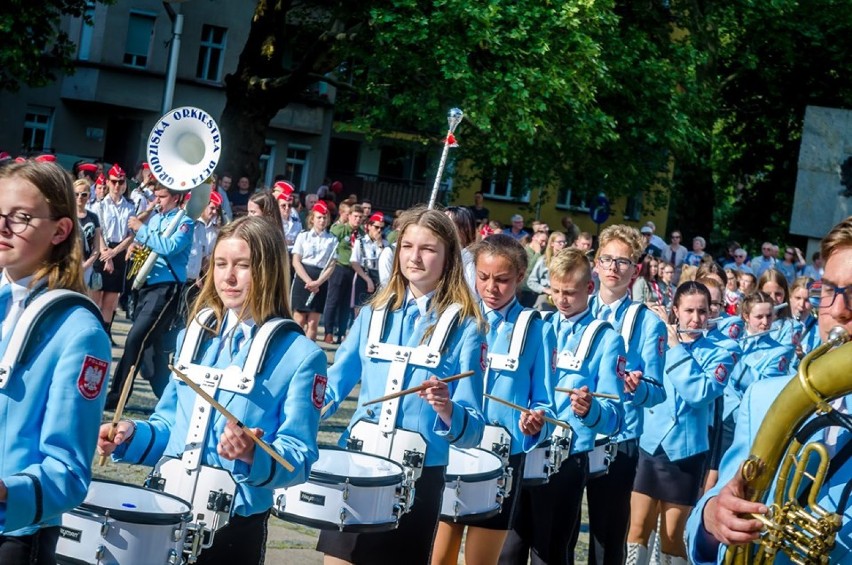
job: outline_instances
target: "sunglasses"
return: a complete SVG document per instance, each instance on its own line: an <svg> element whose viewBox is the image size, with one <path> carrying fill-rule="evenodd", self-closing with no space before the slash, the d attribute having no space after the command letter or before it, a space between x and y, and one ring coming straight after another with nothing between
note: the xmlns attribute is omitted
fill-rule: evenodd
<svg viewBox="0 0 852 565"><path fill-rule="evenodd" d="M90 193L88 192L82 192L78 193L75 193L75 196L79 198L80 197L89 197Z"/></svg>
<svg viewBox="0 0 852 565"><path fill-rule="evenodd" d="M114 179L110 178L109 181L110 182L116 184L124 184L126 181L126 179Z"/></svg>

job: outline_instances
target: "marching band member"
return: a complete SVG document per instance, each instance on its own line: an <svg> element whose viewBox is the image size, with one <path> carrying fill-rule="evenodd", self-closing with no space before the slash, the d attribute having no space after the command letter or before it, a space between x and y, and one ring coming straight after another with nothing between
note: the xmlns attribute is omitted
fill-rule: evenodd
<svg viewBox="0 0 852 565"><path fill-rule="evenodd" d="M794 281L790 291L790 306L793 319L799 322L802 326L801 338L795 350L796 354L792 361L792 369L796 369L801 358L811 351L821 343L817 326L817 318L812 312L812 306L809 297L813 279L806 277L800 277Z"/></svg>
<svg viewBox="0 0 852 565"><path fill-rule="evenodd" d="M334 269L334 255L337 242L336 238L327 231L330 218L328 209L323 202L316 202L307 221L308 229L297 236L293 249L292 258L295 275L292 285L291 298L294 319L304 330L308 339L315 339L319 320L325 304L329 277Z"/></svg>
<svg viewBox="0 0 852 565"><path fill-rule="evenodd" d="M695 281L680 284L675 294L667 328L667 350L665 366L666 399L663 404L647 411L644 430L641 436L639 459L631 501L631 522L627 545L638 544L630 549L638 549L635 562L643 563L651 532L661 517L660 546L664 563L686 564L686 551L683 541L683 534L690 509L698 499L710 448L708 431L714 401L723 394L733 363L730 354L702 335L709 315L711 297L707 287Z"/></svg>
<svg viewBox="0 0 852 565"><path fill-rule="evenodd" d="M279 209L280 216L287 243L288 251L292 253L292 249L296 238L302 230L302 224L300 220L299 215L293 208L295 187L286 181L277 181L273 187L273 193L276 197Z"/></svg>
<svg viewBox="0 0 852 565"><path fill-rule="evenodd" d="M632 304L628 294L629 287L638 270L637 262L645 249L642 239L637 229L621 225L607 227L601 233L594 268L600 282L599 293L590 300L590 308L596 319L607 321L622 335L627 353L626 369L629 378L624 378L624 401L625 423L614 440L617 444L617 453L606 475L589 480L586 486L590 526L590 541L589 562L594 564L621 565L625 558L625 543L630 517L630 500L638 457L638 438L642 434L644 410L660 403L666 398L666 390L663 386L663 369L665 356L666 332L665 325L655 314L642 304Z"/></svg>
<svg viewBox="0 0 852 565"><path fill-rule="evenodd" d="M353 284L353 301L352 305L356 318L362 305L370 299L379 287L379 269L378 262L382 251L388 244L381 234L384 227L384 215L380 212L376 212L368 218L364 227L367 233L359 237L353 246L350 264L355 274Z"/></svg>
<svg viewBox="0 0 852 565"><path fill-rule="evenodd" d="M185 193L171 190L159 184L154 191L155 203L160 208L146 224L133 215L129 218L128 225L136 234L128 254L141 247L148 247L158 255L155 263L138 294L135 319L127 336L123 353L114 373L106 404L106 409L115 409L125 380L129 377L131 367L138 364L143 350L150 346L153 350L153 374L146 375L156 396L160 399L168 382L168 357L166 349L170 344L163 343L166 333L174 320L177 310L176 305L180 291L186 281L186 269L193 239L194 220L184 215L172 233L167 233L172 223L178 215Z"/></svg>
<svg viewBox="0 0 852 565"><path fill-rule="evenodd" d="M596 434L615 435L623 425L623 402L607 398L591 396L595 392L613 395L623 400L626 379L631 387L637 384L639 374L627 375L623 373L626 362L625 345L620 335L608 323L595 320L589 307L589 299L594 289L589 261L581 249L569 248L554 255L549 266L551 296L558 311L547 323L556 333L558 359L576 360L579 355L581 363L577 369L557 362L556 383L559 388L574 388L574 393L556 392L557 418L570 424L573 432L570 455L545 485L521 486L519 509L500 558L500 564L526 564L530 558L535 563L573 563L581 518L582 495L587 477L588 453L594 448ZM580 352L586 342L586 352Z"/></svg>
<svg viewBox="0 0 852 565"><path fill-rule="evenodd" d="M90 465L104 402L103 389L111 360L110 344L95 306L82 296L72 295L72 303L56 302L44 309L41 317L29 317L40 305L34 302L46 292L63 289L83 294L82 255L70 176L56 164L28 161L3 167L0 171L0 262L3 272L0 281L0 349L4 354L4 364L10 355L21 355L9 373L0 375L0 411L3 415L4 440L0 449L0 562L4 564L54 563L61 514L82 502L91 479ZM14 344L16 335L27 330L27 321L38 324L37 329L24 343Z"/></svg>
<svg viewBox="0 0 852 565"><path fill-rule="evenodd" d="M239 420L255 427L242 429L214 410L202 441L201 464L227 470L238 485L229 524L215 533L212 548L203 550L197 564L262 563L265 555L266 523L273 500L273 489L304 482L319 454L316 442L327 358L313 342L294 330L275 333L268 343L267 362L262 363L249 394L218 390L214 393ZM291 317L286 297L286 283L289 273L283 239L270 228L266 220L244 217L222 227L213 254L211 269L189 319L198 319L202 309L211 308L216 320L203 332L195 363L212 368L244 367L254 340L268 321ZM192 427L196 393L180 380L172 378L152 416L146 421L120 421L113 441L108 440L110 424L101 425L98 448L102 454L111 454L116 461L153 465L162 457L180 458L190 444L187 438ZM261 438L295 467L289 472L246 436L249 432ZM188 333L182 332L178 342L183 342Z"/></svg>
<svg viewBox="0 0 852 565"><path fill-rule="evenodd" d="M722 563L727 546L755 541L764 527L761 521L747 516L754 513L765 514L769 511L765 503L747 500L746 485L739 471L742 463L747 457L761 424L773 402L793 376L774 379L765 379L753 384L744 395L738 417L733 444L722 460L719 484L704 495L691 514L687 530L690 561L697 564ZM820 338L825 341L830 330L839 325L852 333L852 227L852 216L834 227L822 242L821 256L826 258L824 284L820 289L818 319ZM829 477L815 496L817 503L830 511L835 511L835 503L852 477L849 461ZM837 543L827 558L830 563L843 563L850 558L849 538L852 533L852 509L848 506L836 510L841 514L842 526L836 537ZM849 414L850 397L833 402L840 413ZM835 447L845 442L849 432L843 429L834 440ZM767 500L773 500L776 482L773 478ZM823 440L826 432L821 429L813 439ZM780 553L776 556L787 563L787 557Z"/></svg>
<svg viewBox="0 0 852 565"><path fill-rule="evenodd" d="M503 426L511 435L509 465L513 470L511 492L503 501L500 513L491 518L468 523L461 519L456 523L444 520L439 523L432 564L456 565L466 524L465 559L466 563L496 564L515 515L521 487L525 454L547 438L552 430L541 416L553 417L553 393L552 363L555 357L555 338L552 329L546 328L536 313L526 327L518 327L520 315L525 310L516 299L516 293L526 271L526 251L518 241L501 233L475 244L472 249L476 271L476 287L489 328L487 338L489 355L509 353L515 330L527 333L516 368L512 370L501 370L489 365L485 378L485 392L529 409L531 413L521 413L486 398L484 408L487 424Z"/></svg>
<svg viewBox="0 0 852 565"><path fill-rule="evenodd" d="M789 304L790 296L786 276L776 269L767 269L760 277L757 284L757 288L771 297L775 302L775 313L772 325L772 334L773 339L794 353L801 340L802 324L792 317Z"/></svg>
<svg viewBox="0 0 852 565"><path fill-rule="evenodd" d="M451 444L461 448L476 447L482 438L484 419L481 410L483 399L483 373L486 367L487 347L484 341L482 315L464 280L460 244L453 222L442 212L421 207L405 211L400 219L400 234L390 281L361 312L336 354L334 363L329 370L326 418L334 413L356 384L360 381L359 405L346 432L342 434L341 445L345 445L354 425L360 421L379 422L377 429L382 429L384 409L398 410L390 423L395 431L405 430L418 433L427 444L421 477L415 483L415 503L411 511L402 516L397 529L383 533L360 534L325 530L321 532L317 550L326 554L325 564L351 563L429 563L444 487L444 474ZM432 369L406 363L402 368L394 361L367 355L373 316L384 316L380 343L412 348L420 346L434 334L445 315L452 315L458 307L458 320L447 335L439 365ZM384 395L391 385L397 390L427 382L431 385L417 394L408 395L381 407L363 406L364 401ZM473 376L447 384L436 379L472 370ZM389 381L388 373L404 368L402 382Z"/></svg>

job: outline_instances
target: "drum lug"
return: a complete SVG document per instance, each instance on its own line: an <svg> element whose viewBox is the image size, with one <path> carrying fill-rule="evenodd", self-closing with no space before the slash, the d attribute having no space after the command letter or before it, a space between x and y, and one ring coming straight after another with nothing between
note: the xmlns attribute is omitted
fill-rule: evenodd
<svg viewBox="0 0 852 565"><path fill-rule="evenodd" d="M498 487L501 487L506 496L510 495L512 488L512 484L513 474L514 470L513 467L505 467L505 471L502 480L502 485L498 479Z"/></svg>
<svg viewBox="0 0 852 565"><path fill-rule="evenodd" d="M348 501L350 493L349 484L349 479L347 476L342 493L342 497L345 502Z"/></svg>
<svg viewBox="0 0 852 565"><path fill-rule="evenodd" d="M423 466L424 459L424 455L422 452L409 450L405 450L403 456L403 466L408 467L415 468L419 468Z"/></svg>
<svg viewBox="0 0 852 565"><path fill-rule="evenodd" d="M105 513L104 519L101 525L100 530L100 534L102 538L106 538L110 528L109 521L109 509Z"/></svg>
<svg viewBox="0 0 852 565"><path fill-rule="evenodd" d="M221 491L210 491L209 494L207 504L207 509L212 511L229 513L231 508L232 500L232 496L220 490Z"/></svg>
<svg viewBox="0 0 852 565"><path fill-rule="evenodd" d="M363 440L356 438L350 436L347 440L346 448L347 450L361 452L363 449Z"/></svg>
<svg viewBox="0 0 852 565"><path fill-rule="evenodd" d="M147 488L159 491L164 492L166 480L163 477L153 472L146 478L144 485Z"/></svg>
<svg viewBox="0 0 852 565"><path fill-rule="evenodd" d="M172 535L172 541L176 542L181 540L183 537L182 532L182 528L178 527L173 530Z"/></svg>
<svg viewBox="0 0 852 565"><path fill-rule="evenodd" d="M178 558L178 554L173 549L169 551L169 557L167 561L167 565L177 565L179 562Z"/></svg>
<svg viewBox="0 0 852 565"><path fill-rule="evenodd" d="M456 500L453 504L454 517L454 521L457 521L459 514L460 504L458 500ZM458 485L457 487L457 494L458 492Z"/></svg>
<svg viewBox="0 0 852 565"><path fill-rule="evenodd" d="M275 504L276 508L280 511L284 511L286 508L286 496L283 492L277 496L275 500Z"/></svg>
<svg viewBox="0 0 852 565"><path fill-rule="evenodd" d="M342 532L344 528L347 514L345 508L341 508L339 514L339 530Z"/></svg>
<svg viewBox="0 0 852 565"><path fill-rule="evenodd" d="M103 558L105 554L105 546L103 545L98 545L98 546L95 553L95 560L96 562L100 562Z"/></svg>

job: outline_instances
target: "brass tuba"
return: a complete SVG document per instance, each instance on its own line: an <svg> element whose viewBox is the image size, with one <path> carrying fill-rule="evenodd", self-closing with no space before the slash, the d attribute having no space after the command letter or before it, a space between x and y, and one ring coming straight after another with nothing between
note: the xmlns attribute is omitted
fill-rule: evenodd
<svg viewBox="0 0 852 565"><path fill-rule="evenodd" d="M826 446L818 442L802 443L794 436L813 413L824 414L832 410L828 401L852 392L852 344L848 332L842 327L836 327L830 333L827 341L801 360L797 376L786 385L765 416L752 445L751 452L740 471L747 484L746 492L750 501L764 501L770 511L767 516L755 516L764 523L765 528L759 539L752 543L730 547L725 556L725 564L771 563L780 552L786 554L792 562L804 564L828 563L828 556L834 545L836 532L841 528L841 515L821 507L817 502L817 495L822 486L830 460ZM807 476L813 479L806 506L800 504L797 497L802 478ZM812 457L817 458L818 470L812 478L805 469ZM765 500L776 471L775 498L771 501Z"/></svg>
<svg viewBox="0 0 852 565"><path fill-rule="evenodd" d="M215 120L200 108L182 107L170 111L159 119L149 135L147 145L147 157L151 172L159 184L171 190L183 192L191 191L191 197L185 208L179 211L164 232L164 236L171 236L185 217L198 218L208 203L212 189L211 178L221 156L221 136ZM139 289L145 284L147 277L157 260L157 254L146 246L134 251L128 271L128 279L133 278L133 289Z"/></svg>

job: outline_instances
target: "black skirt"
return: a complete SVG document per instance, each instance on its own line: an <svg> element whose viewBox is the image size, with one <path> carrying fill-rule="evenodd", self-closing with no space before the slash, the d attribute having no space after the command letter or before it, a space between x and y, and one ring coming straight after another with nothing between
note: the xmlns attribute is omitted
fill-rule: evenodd
<svg viewBox="0 0 852 565"><path fill-rule="evenodd" d="M431 554L440 514L444 484L445 466L424 467L421 477L415 482L415 502L411 511L401 516L398 528L387 532L369 533L358 533L321 530L316 550L329 556L338 558L356 565L414 565L418 564L429 565L431 560Z"/></svg>
<svg viewBox="0 0 852 565"><path fill-rule="evenodd" d="M103 270L104 264L100 259L96 260L93 265L95 271L102 273L102 280L103 282L102 291L107 292L121 293L124 291L126 278L126 268L125 251L113 257L112 261L114 269L112 273L108 273ZM119 243L109 243L109 248L113 249L119 245ZM131 280L128 284L132 284Z"/></svg>
<svg viewBox="0 0 852 565"><path fill-rule="evenodd" d="M327 281L321 285L318 291L308 304L309 299L312 293L305 288L305 283L297 274L293 279L291 295L291 307L293 311L308 313L322 313L325 305L328 283ZM322 268L308 265L303 265L303 267L312 280L316 280L322 272Z"/></svg>
<svg viewBox="0 0 852 565"><path fill-rule="evenodd" d="M639 457L633 490L660 501L686 506L694 506L698 500L700 490L704 481L708 452L695 455L672 462L660 447L653 456L640 448Z"/></svg>
<svg viewBox="0 0 852 565"><path fill-rule="evenodd" d="M380 282L378 270L367 270L367 273L374 285L374 289L372 293L368 293L366 281L355 273L353 280L353 284L351 305L353 308L363 306L375 293L378 290Z"/></svg>

